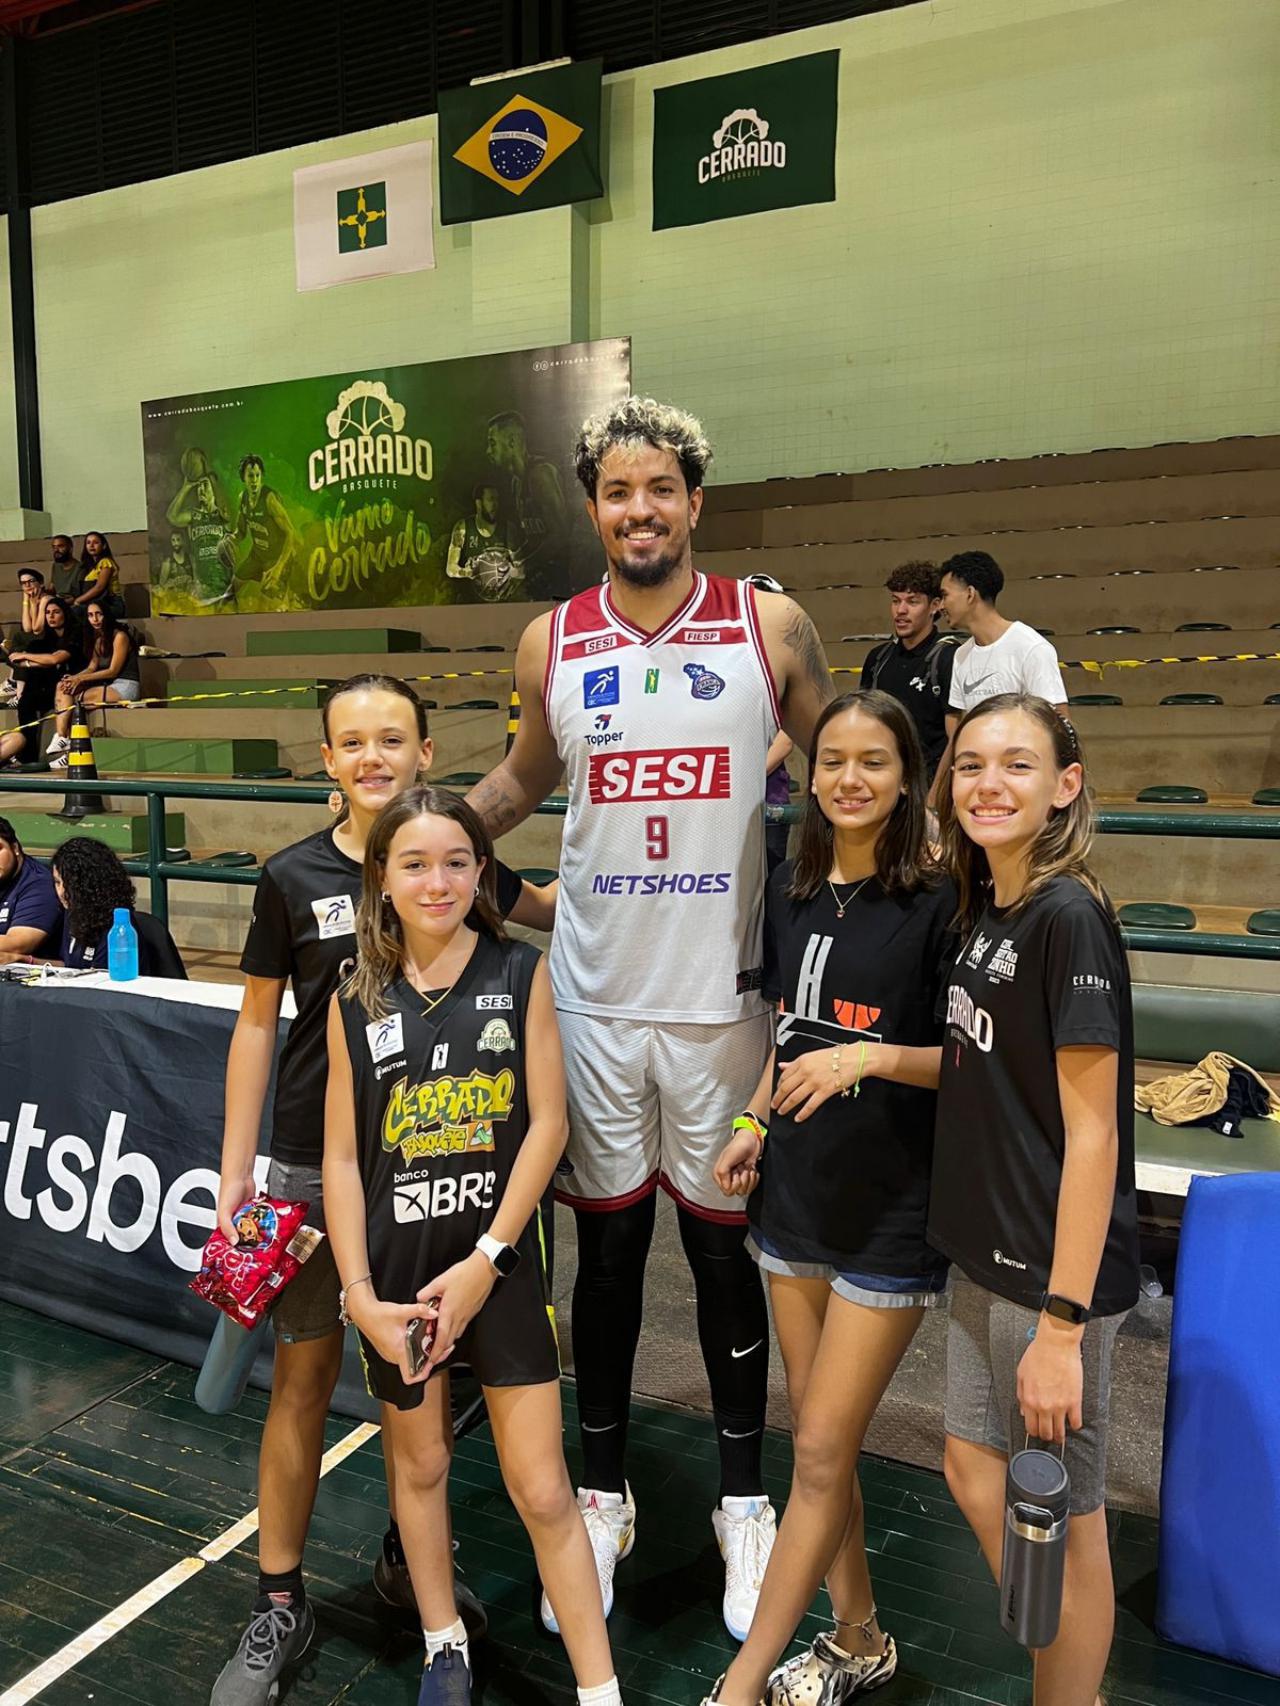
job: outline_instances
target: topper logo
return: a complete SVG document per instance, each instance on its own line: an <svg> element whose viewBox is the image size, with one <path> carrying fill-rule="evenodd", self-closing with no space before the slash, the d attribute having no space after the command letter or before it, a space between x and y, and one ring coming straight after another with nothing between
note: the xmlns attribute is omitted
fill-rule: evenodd
<svg viewBox="0 0 1280 1706"><path fill-rule="evenodd" d="M590 754L588 780L590 798L593 804L647 801L729 798L730 788L730 755L725 746L678 750L652 750L609 754L597 753Z"/></svg>

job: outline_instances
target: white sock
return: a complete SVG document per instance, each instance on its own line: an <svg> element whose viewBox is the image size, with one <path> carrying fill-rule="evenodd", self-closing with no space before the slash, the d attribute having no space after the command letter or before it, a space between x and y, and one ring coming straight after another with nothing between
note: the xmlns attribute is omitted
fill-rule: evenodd
<svg viewBox="0 0 1280 1706"><path fill-rule="evenodd" d="M446 1646L452 1647L455 1653L459 1654L470 1672L469 1646L465 1627L459 1617L449 1626L440 1630L423 1630L428 1666Z"/></svg>
<svg viewBox="0 0 1280 1706"><path fill-rule="evenodd" d="M580 1706L621 1706L621 1698L619 1685L615 1674L605 1683L588 1688L577 1688L577 1698Z"/></svg>

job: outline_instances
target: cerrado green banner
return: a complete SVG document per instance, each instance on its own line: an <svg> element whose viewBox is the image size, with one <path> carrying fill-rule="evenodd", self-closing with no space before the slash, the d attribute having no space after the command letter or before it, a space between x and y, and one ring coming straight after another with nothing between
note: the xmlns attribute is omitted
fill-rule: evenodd
<svg viewBox="0 0 1280 1706"><path fill-rule="evenodd" d="M600 553L573 474L572 449L583 418L629 393L630 340L611 340L277 382L149 402L142 405L153 612L173 615L428 605L566 597L599 577Z"/></svg>

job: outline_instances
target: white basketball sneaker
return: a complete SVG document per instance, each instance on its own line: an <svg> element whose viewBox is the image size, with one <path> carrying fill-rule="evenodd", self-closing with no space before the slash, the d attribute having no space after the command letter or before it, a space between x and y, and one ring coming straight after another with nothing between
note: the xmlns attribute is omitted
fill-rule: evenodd
<svg viewBox="0 0 1280 1706"><path fill-rule="evenodd" d="M776 1535L776 1515L768 1498L762 1495L757 1497L725 1497L712 1517L714 1532L725 1563L726 1578L723 1605L724 1622L731 1635L740 1642L745 1641L753 1618Z"/></svg>
<svg viewBox="0 0 1280 1706"><path fill-rule="evenodd" d="M605 1618L611 1614L614 1598L613 1578L618 1561L628 1555L634 1546L636 1510L628 1483L623 1494L578 1488L577 1500L590 1540L595 1560ZM541 1601L541 1616L544 1627L551 1633L559 1633L559 1626L545 1591Z"/></svg>

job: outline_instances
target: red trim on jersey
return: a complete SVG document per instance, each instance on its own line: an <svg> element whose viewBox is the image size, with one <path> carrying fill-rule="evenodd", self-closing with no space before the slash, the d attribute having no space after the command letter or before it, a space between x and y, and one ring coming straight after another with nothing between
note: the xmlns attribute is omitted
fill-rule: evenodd
<svg viewBox="0 0 1280 1706"><path fill-rule="evenodd" d="M564 631L567 636L585 632L595 632L607 627L608 623L600 601L602 586L598 584L575 594L563 607L565 616Z"/></svg>
<svg viewBox="0 0 1280 1706"><path fill-rule="evenodd" d="M760 666L765 679L775 720L780 729L782 726L782 716L776 683L763 640L755 601L756 589L747 582L741 582L740 586L744 614Z"/></svg>
<svg viewBox="0 0 1280 1706"><path fill-rule="evenodd" d="M710 1209L688 1200L663 1173L658 1179L658 1183L665 1193L680 1207L700 1219L717 1224L738 1225L747 1225L747 1217L744 1211L727 1211Z"/></svg>
<svg viewBox="0 0 1280 1706"><path fill-rule="evenodd" d="M562 604L553 609L549 635L547 659L544 671L543 698L544 714L549 730L552 726L551 719L551 694L555 668L560 648L562 630L565 612L568 607Z"/></svg>
<svg viewBox="0 0 1280 1706"><path fill-rule="evenodd" d="M684 621L688 612L703 595L707 577L694 570L693 583L688 597L666 622L659 629L646 633L621 615L613 604L610 587L602 587L602 603L609 617L621 630L649 646L670 637L670 630Z"/></svg>
<svg viewBox="0 0 1280 1706"><path fill-rule="evenodd" d="M739 588L743 583L722 576L706 575L703 605L700 609L697 618L690 624L696 626L741 622L739 598Z"/></svg>
<svg viewBox="0 0 1280 1706"><path fill-rule="evenodd" d="M611 626L603 632L591 635L579 640L565 641L561 647L562 661L576 661L598 656L607 657L637 643Z"/></svg>
<svg viewBox="0 0 1280 1706"><path fill-rule="evenodd" d="M654 1194L659 1184L659 1177L656 1172L643 1184L632 1191L615 1197L600 1199L591 1199L572 1195L558 1187L554 1190L555 1199L564 1205L587 1212L605 1212L628 1207Z"/></svg>

